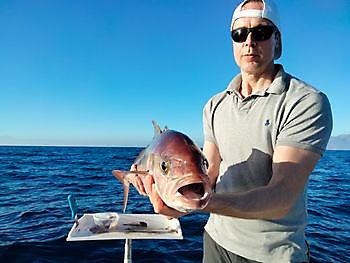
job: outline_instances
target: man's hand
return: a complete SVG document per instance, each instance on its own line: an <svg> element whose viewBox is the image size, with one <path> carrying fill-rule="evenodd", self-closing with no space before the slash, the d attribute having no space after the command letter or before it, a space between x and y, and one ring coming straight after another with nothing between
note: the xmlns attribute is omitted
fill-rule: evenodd
<svg viewBox="0 0 350 263"><path fill-rule="evenodd" d="M130 174L129 177L129 181L136 189L140 195L147 196L147 194L145 190L144 185L142 181L142 180L138 174ZM137 171L137 165L135 164L133 164L130 169L130 171L134 171L133 172Z"/></svg>

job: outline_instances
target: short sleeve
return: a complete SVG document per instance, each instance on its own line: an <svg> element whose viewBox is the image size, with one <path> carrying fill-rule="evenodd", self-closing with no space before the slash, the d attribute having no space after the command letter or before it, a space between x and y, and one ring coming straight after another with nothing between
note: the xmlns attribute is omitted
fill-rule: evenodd
<svg viewBox="0 0 350 263"><path fill-rule="evenodd" d="M333 124L330 104L325 94L318 92L312 92L305 95L305 96L294 103L285 114L285 119L281 127L277 137L277 141L276 145L285 145L300 148L318 153L322 155L326 149L331 133Z"/></svg>
<svg viewBox="0 0 350 263"><path fill-rule="evenodd" d="M212 126L212 121L213 107L213 103L212 99L208 101L204 107L203 112L203 128L204 140L212 142L216 144L216 142Z"/></svg>

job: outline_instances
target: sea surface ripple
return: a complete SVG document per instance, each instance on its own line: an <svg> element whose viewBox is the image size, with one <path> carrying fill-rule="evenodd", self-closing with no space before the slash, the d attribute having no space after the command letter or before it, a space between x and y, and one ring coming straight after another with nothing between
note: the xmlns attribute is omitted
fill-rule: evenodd
<svg viewBox="0 0 350 263"><path fill-rule="evenodd" d="M123 195L122 185L110 174L113 169L128 169L142 148L96 147L66 147L0 146L0 262L122 262L124 253L124 240L101 241L67 242L66 237L73 224L67 198L68 194L75 194L77 201L79 214L103 212L118 212L122 211ZM309 223L306 230L307 238L311 246L311 262L350 262L350 200L349 196L350 182L350 151L327 151L310 177L308 196ZM134 262L202 262L202 232L208 215L198 214L191 214L180 219L184 240L134 240L132 252ZM132 187L127 213L154 213L147 198L139 196Z"/></svg>

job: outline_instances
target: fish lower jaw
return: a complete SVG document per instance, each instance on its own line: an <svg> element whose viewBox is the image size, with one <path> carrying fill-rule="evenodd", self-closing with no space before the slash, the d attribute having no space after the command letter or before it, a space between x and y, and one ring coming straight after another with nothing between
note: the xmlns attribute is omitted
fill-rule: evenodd
<svg viewBox="0 0 350 263"><path fill-rule="evenodd" d="M191 198L189 198L185 196L179 192L176 192L175 197L180 198L182 197L183 199L196 201L200 201L205 200L209 197L210 193L209 192L205 192L204 195L200 196L196 197L198 196L193 195L193 197Z"/></svg>
<svg viewBox="0 0 350 263"><path fill-rule="evenodd" d="M211 191L207 184L198 181L196 182L188 183L179 187L174 193L167 196L173 196L171 202L169 202L170 206L182 212L189 212L202 209L206 206L209 201L211 195Z"/></svg>
<svg viewBox="0 0 350 263"><path fill-rule="evenodd" d="M195 194L194 194L190 197L185 196L182 194L178 192L176 192L175 196L176 198L180 198L184 200L200 201L201 200L205 197L203 196L198 196Z"/></svg>
<svg viewBox="0 0 350 263"><path fill-rule="evenodd" d="M208 200L204 201L205 200L190 200L193 202L189 202L178 204L171 206L173 208L181 212L189 213L195 211L200 210L206 207L208 203Z"/></svg>
<svg viewBox="0 0 350 263"><path fill-rule="evenodd" d="M189 212L191 211L203 209L207 204L209 201L211 194L207 192L203 195L204 196L190 198L186 197L179 193L176 193L175 196L177 200L177 204L174 208L180 211L185 212Z"/></svg>

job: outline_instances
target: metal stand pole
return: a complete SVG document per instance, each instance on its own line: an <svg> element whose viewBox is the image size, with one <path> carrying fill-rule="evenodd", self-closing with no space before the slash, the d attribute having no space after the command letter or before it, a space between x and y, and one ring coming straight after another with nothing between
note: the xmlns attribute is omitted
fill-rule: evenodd
<svg viewBox="0 0 350 263"><path fill-rule="evenodd" d="M124 258L124 263L131 263L132 261L132 239L126 239L125 241Z"/></svg>

